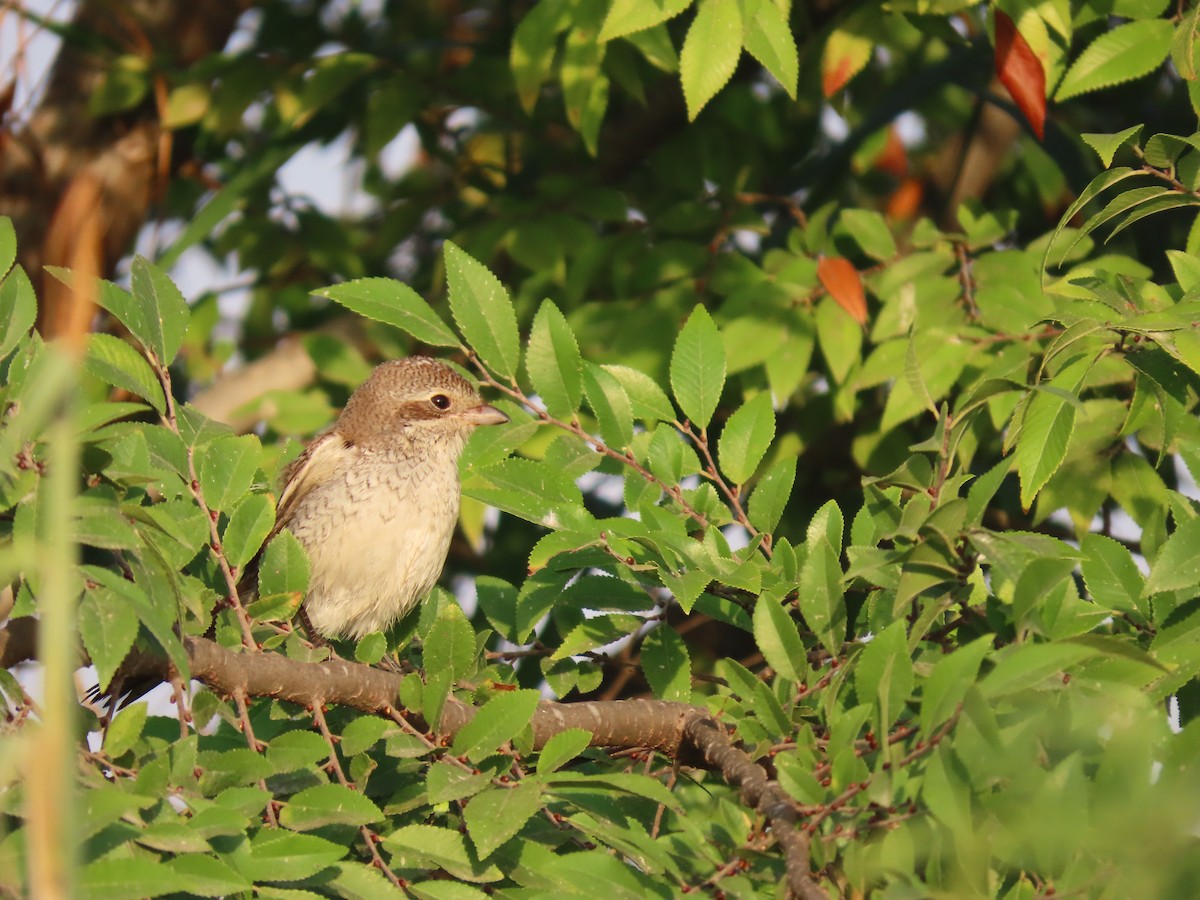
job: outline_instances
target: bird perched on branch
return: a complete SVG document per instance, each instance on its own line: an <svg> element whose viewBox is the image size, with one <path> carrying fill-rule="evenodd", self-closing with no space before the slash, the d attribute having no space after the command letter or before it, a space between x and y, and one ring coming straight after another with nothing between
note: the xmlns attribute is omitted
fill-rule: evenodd
<svg viewBox="0 0 1200 900"><path fill-rule="evenodd" d="M285 471L275 530L288 528L307 551L311 566L309 588L302 609L313 629L322 636L356 639L389 628L422 599L441 575L461 503L457 461L470 433L478 426L504 424L509 417L484 402L474 387L447 365L425 356L384 362L354 391L336 422L316 438Z"/></svg>

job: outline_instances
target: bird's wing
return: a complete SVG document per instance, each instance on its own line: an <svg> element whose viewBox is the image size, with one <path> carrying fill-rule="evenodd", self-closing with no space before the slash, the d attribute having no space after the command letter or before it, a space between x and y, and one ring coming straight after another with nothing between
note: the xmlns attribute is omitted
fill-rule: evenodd
<svg viewBox="0 0 1200 900"><path fill-rule="evenodd" d="M320 435L285 469L283 481L284 485L277 505L276 524L274 532L286 527L304 497L316 486L330 478L336 470L346 463L354 448L336 431L330 430Z"/></svg>

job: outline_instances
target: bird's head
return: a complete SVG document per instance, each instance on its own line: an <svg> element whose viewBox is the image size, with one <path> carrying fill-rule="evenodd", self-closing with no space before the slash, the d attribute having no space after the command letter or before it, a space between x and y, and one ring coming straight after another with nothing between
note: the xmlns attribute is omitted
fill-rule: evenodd
<svg viewBox="0 0 1200 900"><path fill-rule="evenodd" d="M364 445L389 445L399 438L421 442L443 435L461 445L470 431L479 426L502 424L510 421L503 412L485 403L473 385L447 365L429 357L416 356L382 363L351 396L335 427L347 441Z"/></svg>

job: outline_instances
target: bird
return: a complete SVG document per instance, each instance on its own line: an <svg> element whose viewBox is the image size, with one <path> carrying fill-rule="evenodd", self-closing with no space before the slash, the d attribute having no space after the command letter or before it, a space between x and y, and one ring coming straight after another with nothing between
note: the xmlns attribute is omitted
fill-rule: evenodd
<svg viewBox="0 0 1200 900"><path fill-rule="evenodd" d="M305 549L310 561L310 580L300 614L307 628L323 638L358 640L369 633L388 630L425 597L440 576L458 518L461 494L457 462L468 438L476 427L505 424L510 417L484 400L472 384L446 364L430 357L413 356L382 362L352 394L334 424L318 435L284 471L273 534L287 528Z"/></svg>

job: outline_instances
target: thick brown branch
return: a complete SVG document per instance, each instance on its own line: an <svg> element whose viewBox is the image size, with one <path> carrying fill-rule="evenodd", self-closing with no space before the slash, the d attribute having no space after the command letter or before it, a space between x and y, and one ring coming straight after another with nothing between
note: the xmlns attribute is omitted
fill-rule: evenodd
<svg viewBox="0 0 1200 900"><path fill-rule="evenodd" d="M789 886L792 894L805 900L825 900L828 894L811 879L809 836L795 827L797 811L794 803L777 782L771 780L764 769L733 743L725 729L709 717L698 716L687 721L684 732L685 741L699 751L708 768L719 771L728 784L739 788L743 801L765 817L784 853Z"/></svg>

